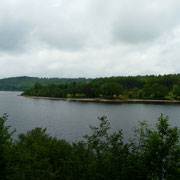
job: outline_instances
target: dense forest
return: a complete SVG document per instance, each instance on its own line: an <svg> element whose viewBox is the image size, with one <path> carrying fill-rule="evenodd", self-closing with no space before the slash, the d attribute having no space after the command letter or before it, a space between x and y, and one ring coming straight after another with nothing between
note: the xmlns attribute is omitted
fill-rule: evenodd
<svg viewBox="0 0 180 180"><path fill-rule="evenodd" d="M7 116L5 113L0 119L0 179L6 180L13 179L24 180L28 179L45 180L82 179L88 180L89 179L108 179L118 179L127 180L132 179L136 180L157 179L161 180L164 179L174 180L179 179L180 175L180 130L176 127L171 127L168 123L168 117L160 116L155 127L151 127L145 122L140 122L138 127L134 129L134 137L128 141L124 141L122 129L109 135L110 124L106 117L102 117L98 118L100 122L98 127L94 127L90 126L92 133L84 136L84 141L70 143L62 139L53 138L46 133L46 129L36 128L24 134L19 134L19 138L15 141L12 140L12 135L14 131L10 133L10 127L6 125Z"/></svg>
<svg viewBox="0 0 180 180"><path fill-rule="evenodd" d="M137 76L119 77L99 78L93 79L90 81L81 82L73 81L75 82L57 83L51 83L46 85L42 85L41 83L36 82L33 88L26 89L22 95L37 96L49 97L68 98L92 98L127 99L171 99L169 100L176 99L180 99L180 74L170 74L168 75L162 75L154 76L156 75L144 76Z"/></svg>
<svg viewBox="0 0 180 180"><path fill-rule="evenodd" d="M80 82L86 82L90 80L91 79L81 78L44 78L32 77L22 76L20 77L15 77L0 79L0 90L13 91L23 91L28 88L32 88L34 86L35 82L38 82L42 84L56 83L60 83L75 82L73 81Z"/></svg>

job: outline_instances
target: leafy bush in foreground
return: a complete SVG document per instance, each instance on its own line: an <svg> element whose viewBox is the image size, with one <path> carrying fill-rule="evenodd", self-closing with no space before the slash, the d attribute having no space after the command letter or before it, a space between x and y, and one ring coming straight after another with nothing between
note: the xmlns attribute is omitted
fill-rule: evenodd
<svg viewBox="0 0 180 180"><path fill-rule="evenodd" d="M178 179L180 176L180 155L179 132L178 127L171 127L168 123L168 117L159 116L155 129L149 127L146 122L140 122L139 127L134 130L134 138L126 142L123 139L123 135L122 130L109 135L110 124L105 116L98 118L101 121L99 127L90 127L92 131L92 135L86 135L84 141L70 144L64 140L60 140L52 137L46 133L46 129L36 128L24 134L20 134L19 138L16 142L12 142L11 135L13 134L8 132L9 127L5 126L5 122L8 116L4 115L0 119L0 179L61 179L144 179Z"/></svg>

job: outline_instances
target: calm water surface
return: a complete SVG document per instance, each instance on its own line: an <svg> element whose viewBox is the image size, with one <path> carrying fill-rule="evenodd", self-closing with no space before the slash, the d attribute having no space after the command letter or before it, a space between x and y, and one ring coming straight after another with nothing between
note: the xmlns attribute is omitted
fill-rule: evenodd
<svg viewBox="0 0 180 180"><path fill-rule="evenodd" d="M111 124L112 132L121 128L126 136L127 137L132 137L132 128L138 124L138 121L146 120L150 124L154 124L157 120L161 113L168 115L171 125L176 125L180 127L180 104L146 104L124 103L120 104L106 103L82 102L62 101L56 100L38 99L34 99L16 96L22 92L10 92L0 91L0 116L4 113L8 113L9 117L7 124L12 126L12 128L16 128L17 132L15 133L14 138L17 138L17 134L27 132L27 130L31 130L32 128L39 127L47 128L47 132L53 136L60 138L64 138L69 141L76 141L81 140L83 135L90 133L89 125L98 125L97 117L103 115L107 116Z"/></svg>

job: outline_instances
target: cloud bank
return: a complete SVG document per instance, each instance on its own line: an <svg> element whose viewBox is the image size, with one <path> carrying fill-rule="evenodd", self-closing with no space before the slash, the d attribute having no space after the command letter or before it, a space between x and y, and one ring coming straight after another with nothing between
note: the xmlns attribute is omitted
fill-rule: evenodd
<svg viewBox="0 0 180 180"><path fill-rule="evenodd" d="M89 77L110 76L133 75L158 74L179 73L180 65L179 61L180 55L179 51L180 45L180 22L179 18L180 12L180 0L153 0L149 1L145 0L129 0L125 1L121 0L115 0L111 1L105 0L75 0L37 0L2 0L0 7L0 65L1 69L0 78L25 75L29 76L48 77Z"/></svg>

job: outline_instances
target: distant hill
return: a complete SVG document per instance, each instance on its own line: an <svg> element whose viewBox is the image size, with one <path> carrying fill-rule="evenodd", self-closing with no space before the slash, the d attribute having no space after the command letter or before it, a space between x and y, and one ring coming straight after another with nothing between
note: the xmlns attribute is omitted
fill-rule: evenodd
<svg viewBox="0 0 180 180"><path fill-rule="evenodd" d="M91 80L92 79L80 78L44 78L32 77L23 76L19 77L12 77L8 78L0 79L0 90L19 91L23 91L28 88L30 88L34 86L35 82L38 82L42 84L57 83L62 83L75 82L73 81L80 82L87 82Z"/></svg>

